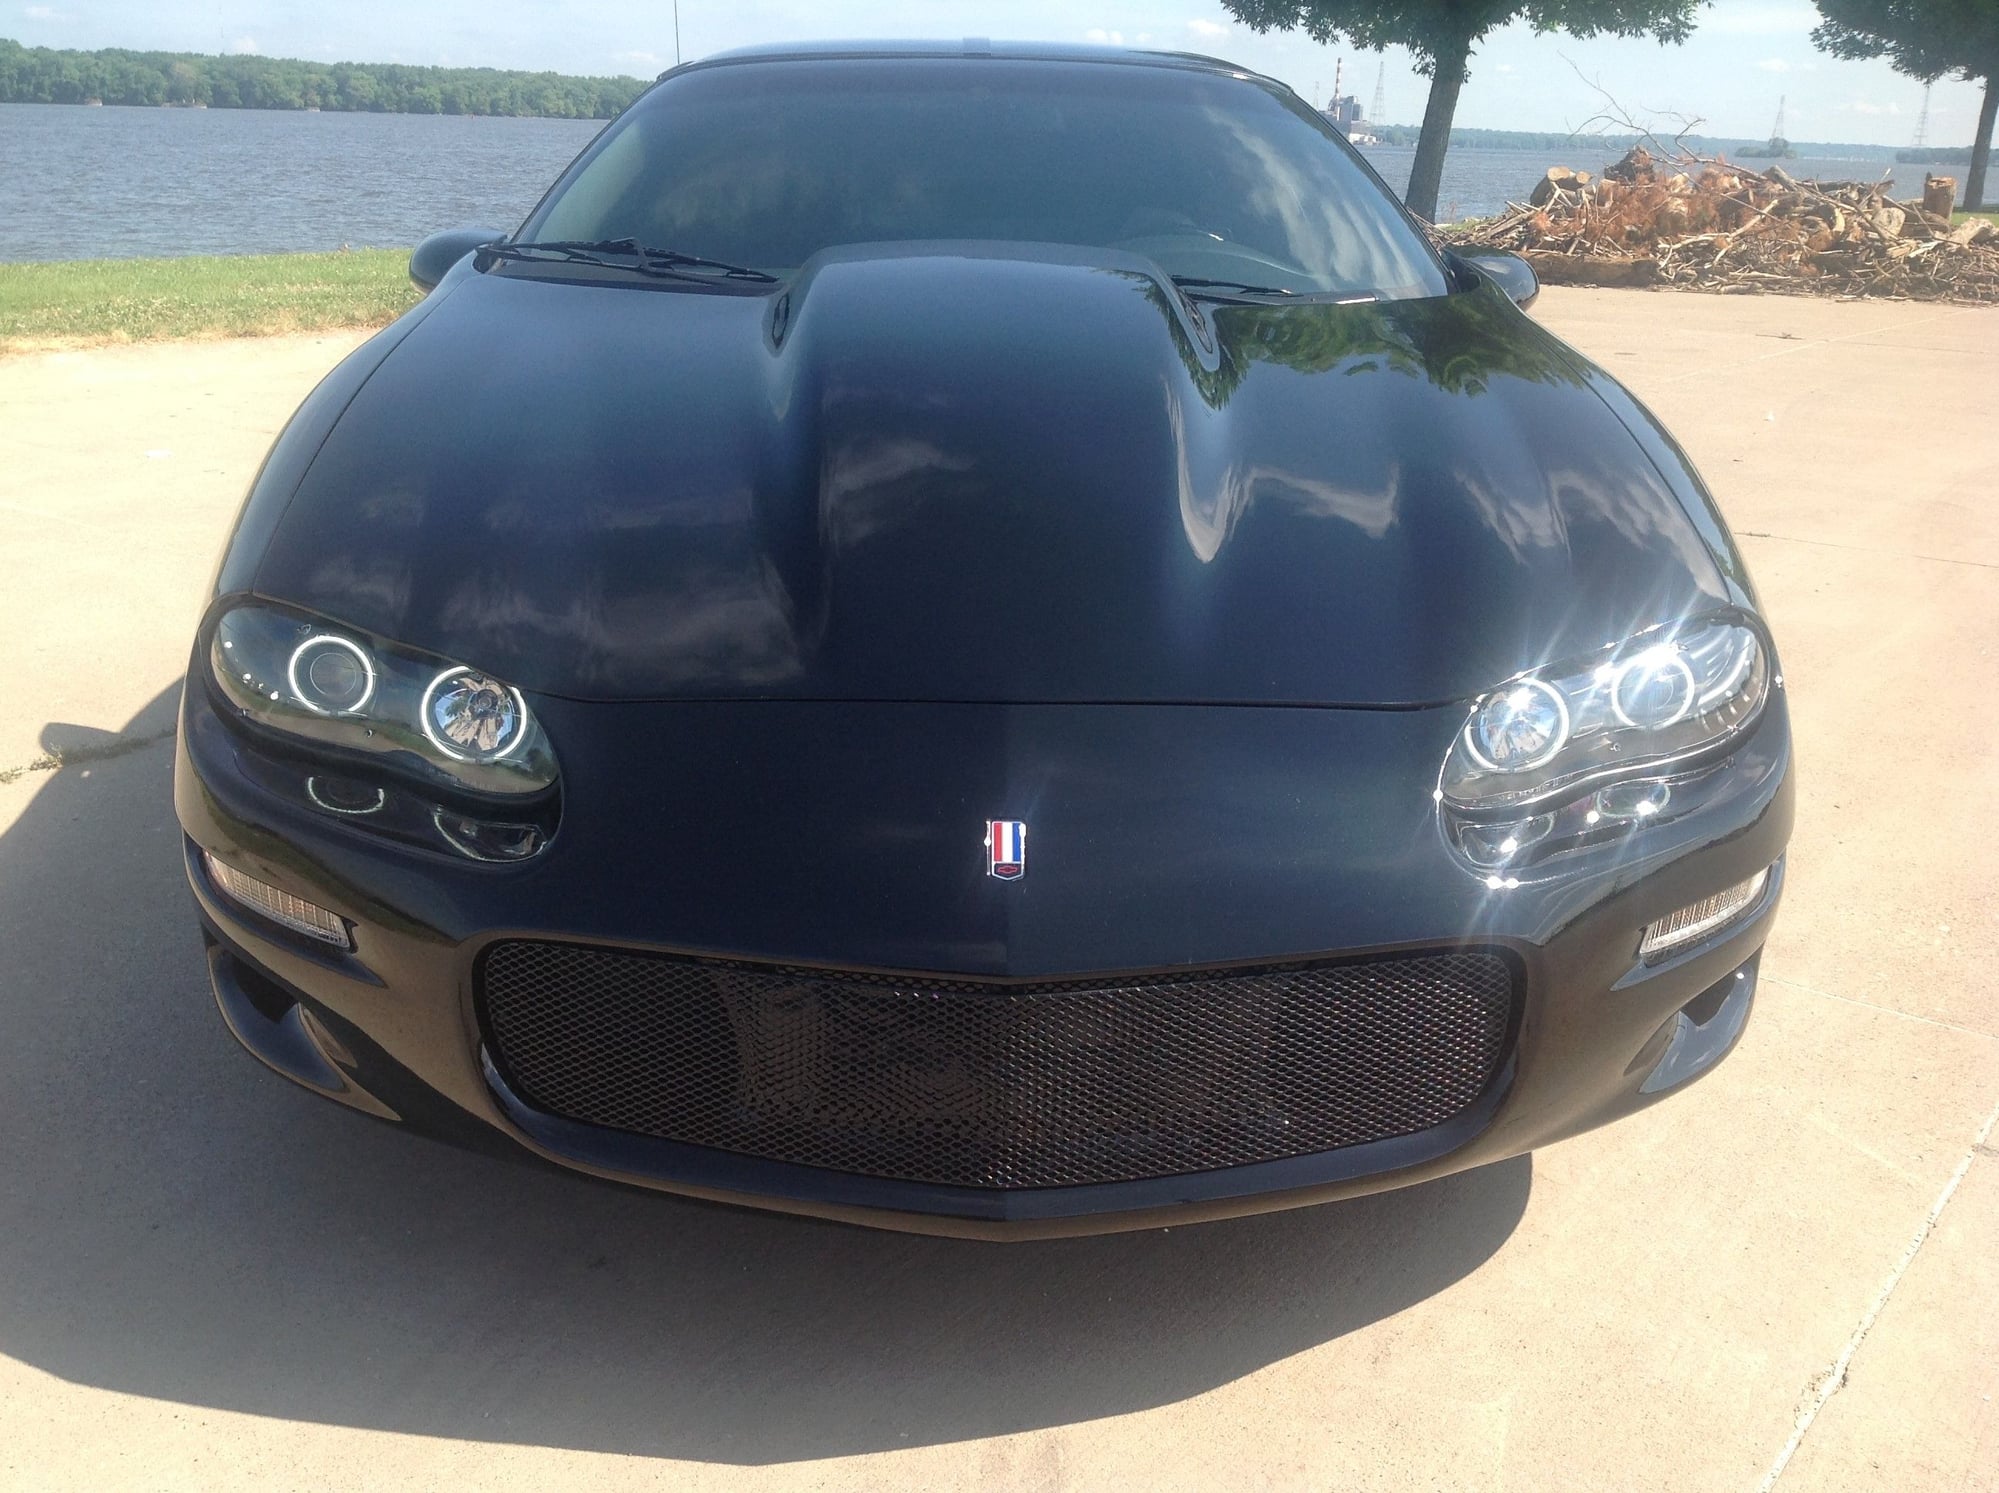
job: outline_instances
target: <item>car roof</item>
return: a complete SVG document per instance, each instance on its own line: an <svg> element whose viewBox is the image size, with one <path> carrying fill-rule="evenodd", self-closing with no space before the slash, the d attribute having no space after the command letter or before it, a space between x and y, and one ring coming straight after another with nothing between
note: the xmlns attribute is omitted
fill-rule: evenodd
<svg viewBox="0 0 1999 1493"><path fill-rule="evenodd" d="M1227 61L1197 53L1125 48L1101 45L1005 41L969 38L954 42L927 40L868 40L767 43L732 49L671 68L660 79L697 69L768 61L928 59L972 58L1026 61L1083 62L1208 72L1269 83L1275 82Z"/></svg>

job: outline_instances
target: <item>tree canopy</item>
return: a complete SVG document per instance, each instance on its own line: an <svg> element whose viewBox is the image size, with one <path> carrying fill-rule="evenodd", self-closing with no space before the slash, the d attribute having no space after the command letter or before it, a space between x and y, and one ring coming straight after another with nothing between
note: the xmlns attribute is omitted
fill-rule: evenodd
<svg viewBox="0 0 1999 1493"><path fill-rule="evenodd" d="M1953 71L1967 78L1988 77L1999 68L1999 0L1816 0L1822 20L1812 34L1817 46L1848 60L1886 57L1896 69L1924 81L1933 81Z"/></svg>
<svg viewBox="0 0 1999 1493"><path fill-rule="evenodd" d="M1966 206L1977 207L1982 203L1995 116L1999 114L1999 0L1816 0L1822 20L1812 33L1815 44L1834 55L1850 59L1886 58L1897 70L1929 83L1951 72L1967 80L1984 80L1984 99L1972 146L1965 191Z"/></svg>
<svg viewBox="0 0 1999 1493"><path fill-rule="evenodd" d="M0 102L165 106L593 118L610 118L627 106L647 84L636 78L571 76L490 69L423 67L394 64L323 63L248 55L213 55L121 50L73 51L26 47L0 38Z"/></svg>
<svg viewBox="0 0 1999 1493"><path fill-rule="evenodd" d="M1692 30L1697 13L1709 0L1223 0L1224 7L1255 31L1300 30L1323 44L1344 40L1361 50L1377 50L1397 44L1414 53L1418 71L1433 79L1405 204L1421 217L1433 218L1459 90L1467 79L1470 54L1489 29L1522 18L1538 31L1561 31L1581 38L1604 34L1653 37L1662 42L1682 42Z"/></svg>

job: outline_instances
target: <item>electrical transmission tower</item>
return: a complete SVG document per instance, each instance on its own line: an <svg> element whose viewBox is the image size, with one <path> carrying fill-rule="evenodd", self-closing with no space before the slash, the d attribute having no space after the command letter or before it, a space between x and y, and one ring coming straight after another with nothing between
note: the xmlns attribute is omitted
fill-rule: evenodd
<svg viewBox="0 0 1999 1493"><path fill-rule="evenodd" d="M1371 122L1379 124L1383 122L1382 118L1385 108L1385 55L1383 55L1378 69L1377 80L1368 117Z"/></svg>
<svg viewBox="0 0 1999 1493"><path fill-rule="evenodd" d="M1923 97L1923 101L1916 127L1912 145L1917 148L1925 146L1930 99L1931 85L1926 84Z"/></svg>

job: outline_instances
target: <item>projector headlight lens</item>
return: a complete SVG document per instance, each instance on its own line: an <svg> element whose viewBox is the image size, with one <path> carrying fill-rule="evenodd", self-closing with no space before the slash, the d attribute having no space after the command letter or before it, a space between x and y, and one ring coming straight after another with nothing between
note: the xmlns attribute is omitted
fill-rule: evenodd
<svg viewBox="0 0 1999 1493"><path fill-rule="evenodd" d="M336 634L321 633L305 640L293 652L286 671L293 698L308 709L323 715L363 711L374 691L376 680L374 665L366 650L352 640Z"/></svg>
<svg viewBox="0 0 1999 1493"><path fill-rule="evenodd" d="M1459 810L1523 810L1598 783L1640 775L1724 748L1755 724L1767 697L1770 679L1768 650L1762 631L1746 614L1730 611L1651 630L1593 658L1543 668L1509 681L1476 700L1445 761L1439 789L1445 803Z"/></svg>
<svg viewBox="0 0 1999 1493"><path fill-rule="evenodd" d="M368 757L393 770L481 794L516 796L537 794L555 783L558 769L551 749L520 690L480 670L412 650L318 619L258 603L229 609L216 623L209 654L215 684L241 717L303 741ZM341 808L338 812L365 813L367 808Z"/></svg>
<svg viewBox="0 0 1999 1493"><path fill-rule="evenodd" d="M1612 678L1611 707L1618 722L1627 727L1658 731L1683 719L1693 706L1696 694L1695 680L1689 662L1669 645L1658 645L1619 665Z"/></svg>

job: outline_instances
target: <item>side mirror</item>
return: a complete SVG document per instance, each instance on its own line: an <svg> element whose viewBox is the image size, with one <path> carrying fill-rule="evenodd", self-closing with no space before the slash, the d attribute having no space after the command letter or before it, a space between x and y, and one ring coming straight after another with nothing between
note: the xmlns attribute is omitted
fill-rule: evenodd
<svg viewBox="0 0 1999 1493"><path fill-rule="evenodd" d="M409 270L411 281L427 294L458 261L480 246L503 239L507 235L500 229L460 228L441 231L428 236L417 245L411 256Z"/></svg>
<svg viewBox="0 0 1999 1493"><path fill-rule="evenodd" d="M1457 248L1451 254L1460 264L1493 282L1518 305L1524 308L1532 304L1540 291L1540 282L1532 266L1518 254L1506 250L1482 248Z"/></svg>

